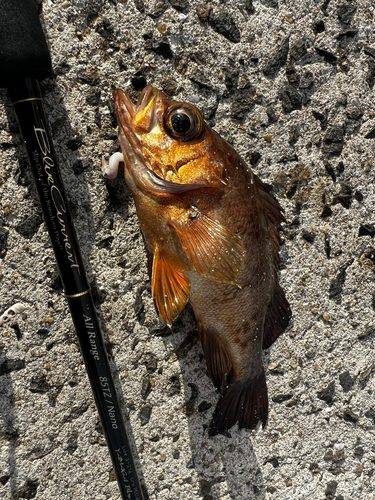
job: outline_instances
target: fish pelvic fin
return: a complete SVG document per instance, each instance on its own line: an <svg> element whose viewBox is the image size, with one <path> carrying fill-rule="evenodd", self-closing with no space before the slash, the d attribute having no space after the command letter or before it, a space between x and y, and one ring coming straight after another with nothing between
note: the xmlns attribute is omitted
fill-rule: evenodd
<svg viewBox="0 0 375 500"><path fill-rule="evenodd" d="M244 428L249 429L255 429L260 421L265 428L268 417L268 395L264 369L263 371L251 380L238 380L231 384L219 401L212 418L209 429L209 435L214 436L227 430L238 423L240 429Z"/></svg>
<svg viewBox="0 0 375 500"><path fill-rule="evenodd" d="M237 278L244 266L246 255L246 250L240 237L225 227L218 221L196 210L191 212L190 216L182 220L178 220L171 222L178 235L185 253L195 270L201 275L214 281L237 285Z"/></svg>
<svg viewBox="0 0 375 500"><path fill-rule="evenodd" d="M203 326L198 321L198 329L207 366L208 372L216 388L220 390L225 376L227 374L232 370L232 364L229 355L225 347L219 340L216 334Z"/></svg>
<svg viewBox="0 0 375 500"><path fill-rule="evenodd" d="M288 325L292 314L289 304L282 289L276 281L273 298L268 309L265 320L263 338L263 349L268 349L273 343L284 331Z"/></svg>
<svg viewBox="0 0 375 500"><path fill-rule="evenodd" d="M155 308L165 323L170 327L173 322L179 315L187 304L190 293L190 280L181 272L177 270L166 256L156 246L153 258L151 280L151 290Z"/></svg>

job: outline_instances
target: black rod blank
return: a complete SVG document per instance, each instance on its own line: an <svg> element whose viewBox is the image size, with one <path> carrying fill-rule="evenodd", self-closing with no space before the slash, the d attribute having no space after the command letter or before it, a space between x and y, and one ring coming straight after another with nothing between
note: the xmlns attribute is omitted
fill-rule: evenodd
<svg viewBox="0 0 375 500"><path fill-rule="evenodd" d="M49 77L51 70L51 59L38 16L34 0L0 0L0 87L7 87L14 107L39 195L45 220L59 269L69 307L80 345L86 369L94 396L112 460L122 498L126 500L143 500L143 494L136 471L113 381L95 309L68 206L58 165L46 118L44 113L42 100L37 79Z"/></svg>
<svg viewBox="0 0 375 500"><path fill-rule="evenodd" d="M38 191L47 227L55 254L69 307L80 345L86 368L118 481L122 497L127 500L143 500L143 495L137 475L121 413L92 297L68 207L55 153L43 107L38 81L31 79L15 80L8 89L17 117Z"/></svg>

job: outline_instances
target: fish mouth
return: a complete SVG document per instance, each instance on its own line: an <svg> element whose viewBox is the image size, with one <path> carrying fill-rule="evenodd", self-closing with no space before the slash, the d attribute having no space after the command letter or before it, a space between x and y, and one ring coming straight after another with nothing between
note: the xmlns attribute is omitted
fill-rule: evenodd
<svg viewBox="0 0 375 500"><path fill-rule="evenodd" d="M143 89L143 90L139 98L136 107L137 114L138 113L144 109L155 98L158 92L159 91L155 88L150 84ZM129 98L128 100L131 102Z"/></svg>
<svg viewBox="0 0 375 500"><path fill-rule="evenodd" d="M139 137L138 132L148 132L151 128L154 120L155 110L154 101L159 91L150 84L143 89L136 105L133 103L125 92L120 89L116 89L113 94L115 103L115 108L119 130L119 140L124 157L125 167L131 171L132 168L139 166L151 170L146 164L147 163L142 153L143 145Z"/></svg>
<svg viewBox="0 0 375 500"><path fill-rule="evenodd" d="M115 99L116 113L119 106L123 105L130 116L132 121L138 113L143 110L150 101L156 96L157 90L149 83L143 90L140 96L136 105L131 101L127 94L120 89L116 89L113 94ZM118 119L119 117L117 113Z"/></svg>

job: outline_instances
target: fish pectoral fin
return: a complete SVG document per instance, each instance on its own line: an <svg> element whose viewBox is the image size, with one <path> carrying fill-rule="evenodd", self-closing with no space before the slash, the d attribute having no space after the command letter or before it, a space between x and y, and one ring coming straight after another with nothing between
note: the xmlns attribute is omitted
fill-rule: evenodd
<svg viewBox="0 0 375 500"><path fill-rule="evenodd" d="M182 272L178 271L163 253L156 247L153 258L151 284L151 289L155 307L156 310L167 325L171 326L173 322L179 315L187 304L190 293L190 281Z"/></svg>
<svg viewBox="0 0 375 500"><path fill-rule="evenodd" d="M237 278L244 266L246 255L246 250L241 238L225 227L219 222L197 211L192 211L189 217L171 222L178 235L185 253L195 270L201 275L214 281L237 285Z"/></svg>

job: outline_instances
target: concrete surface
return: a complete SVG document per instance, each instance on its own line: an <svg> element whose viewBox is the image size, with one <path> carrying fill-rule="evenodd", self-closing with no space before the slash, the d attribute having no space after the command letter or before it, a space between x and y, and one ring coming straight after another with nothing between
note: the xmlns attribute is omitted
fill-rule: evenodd
<svg viewBox="0 0 375 500"><path fill-rule="evenodd" d="M374 9L371 2L251 0L203 3L198 1L38 0L40 16L50 44L54 69L53 79L43 82L44 99L76 228L109 349L130 432L134 440L141 477L151 500L184 499L224 500L275 499L373 499L375 458L374 347L375 332L374 167L375 128L374 101L375 62ZM270 185L284 208L287 221L282 241L280 279L294 311L291 326L265 355L270 402L270 417L267 429L250 432L231 429L228 435L209 438L206 429L219 395L208 377L191 310L187 309L170 334L158 321L151 300L144 248L132 199L122 179L106 182L100 175L101 154L119 150L111 93L114 87L128 88L135 98L146 81L154 84L180 99L195 102L212 125L243 155L260 178ZM0 328L0 498L115 500L120 498L69 314L23 147L9 100L4 90L0 94L0 314L18 302L27 307Z"/></svg>

